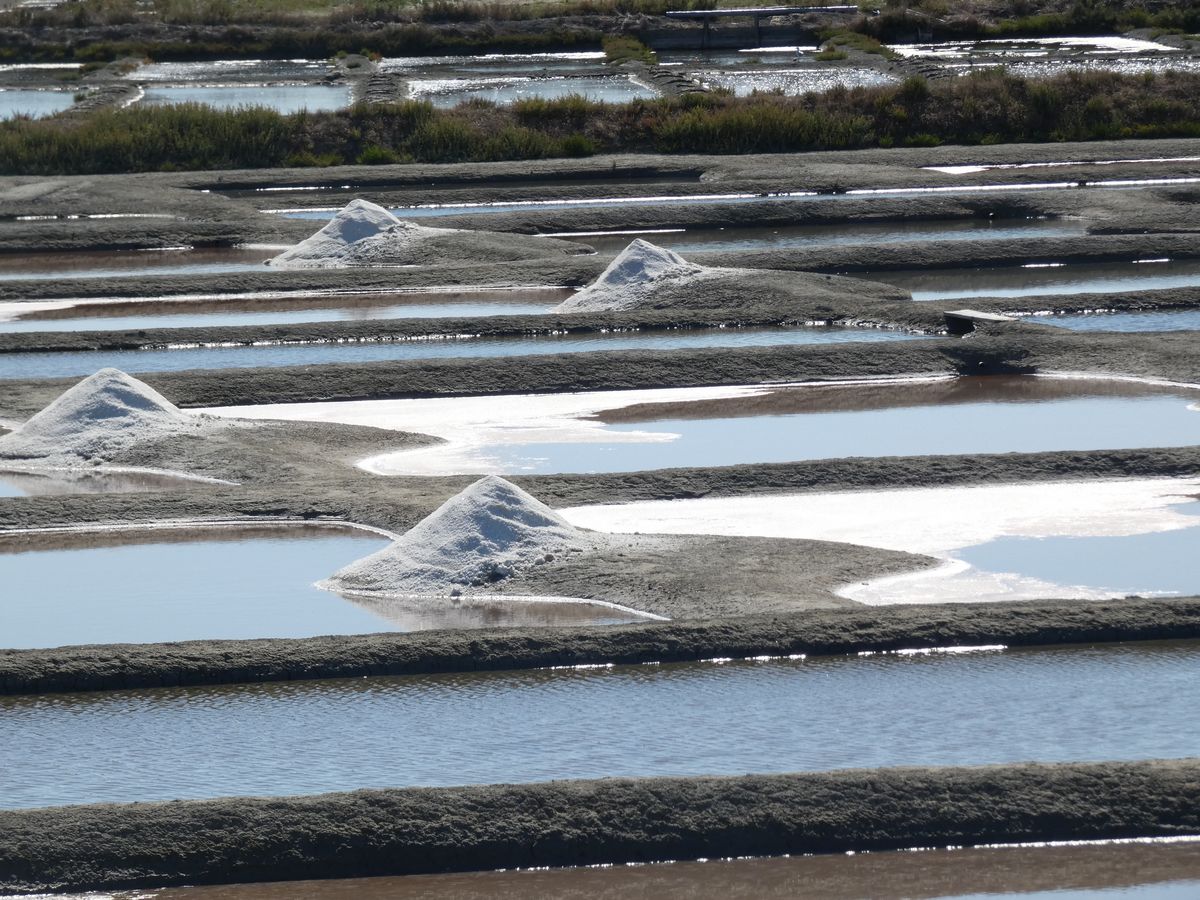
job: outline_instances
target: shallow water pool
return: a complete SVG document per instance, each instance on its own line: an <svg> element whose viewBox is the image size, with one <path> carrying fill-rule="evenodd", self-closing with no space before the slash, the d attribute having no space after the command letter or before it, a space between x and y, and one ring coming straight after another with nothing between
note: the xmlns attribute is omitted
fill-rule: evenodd
<svg viewBox="0 0 1200 900"><path fill-rule="evenodd" d="M73 94L68 91L7 89L0 89L0 120L12 119L22 115L37 119L56 114L70 108L74 102Z"/></svg>
<svg viewBox="0 0 1200 900"><path fill-rule="evenodd" d="M577 94L595 102L622 103L637 99L650 99L657 96L656 92L628 78L617 75L598 76L502 77L463 79L411 79L409 84L415 98L430 100L435 107L450 108L468 100L476 99L489 101L501 105L508 105L523 99L556 99Z"/></svg>
<svg viewBox="0 0 1200 900"><path fill-rule="evenodd" d="M1113 382L992 376L918 383L735 388L713 399L702 389L494 397L484 407L472 398L299 405L294 407L232 408L229 415L340 421L435 434L451 441L435 449L407 450L370 459L368 469L384 474L508 473L513 474L620 472L696 466L721 466L830 458L1081 450L1182 446L1200 443L1199 393Z"/></svg>
<svg viewBox="0 0 1200 900"><path fill-rule="evenodd" d="M915 301L926 301L981 297L1025 297L1081 293L1114 293L1126 291L1155 290L1200 286L1200 259L1167 261L1161 260L1118 263L1037 264L990 268L933 269L919 271L884 271L851 273L857 277L886 282L911 291Z"/></svg>
<svg viewBox="0 0 1200 900"><path fill-rule="evenodd" d="M61 309L39 308L40 304L0 303L0 333L11 332L118 330L165 328L265 325L380 319L409 319L543 314L575 292L567 288L531 288L515 290L300 296L277 298L239 298L189 299L173 301L81 301Z"/></svg>
<svg viewBox="0 0 1200 900"><path fill-rule="evenodd" d="M641 236L655 244L682 253L703 251L714 252L729 252L825 246L868 246L882 243L1025 238L1065 236L1084 233L1080 222L1034 218L1024 219L976 219L972 218L921 221L782 226L771 228L686 228L639 231L635 233L587 233L574 238L604 253L619 253L636 237Z"/></svg>
<svg viewBox="0 0 1200 900"><path fill-rule="evenodd" d="M726 328L595 333L584 335L552 335L494 338L455 337L383 342L293 344L282 345L186 348L163 350L101 351L0 354L0 379L81 376L110 366L137 373L205 369L241 368L474 357L487 358L621 350L663 350L712 347L753 347L912 340L922 336L895 331L833 327L804 327L796 328Z"/></svg>
<svg viewBox="0 0 1200 900"><path fill-rule="evenodd" d="M6 648L50 647L75 644L290 637L508 625L603 624L630 621L639 617L612 609L583 603L455 602L451 599L403 604L344 598L313 585L346 565L387 545L388 540L377 534L351 529L233 527L166 531L162 530L80 535L36 535L0 539L0 582L6 586L0 605L0 645Z"/></svg>
<svg viewBox="0 0 1200 900"><path fill-rule="evenodd" d="M114 251L77 251L53 253L10 254L0 255L0 281L21 280L41 280L106 278L137 275L216 274L241 271L262 271L264 261L278 254L279 250L261 250L231 247L222 248Z"/></svg>
<svg viewBox="0 0 1200 900"><path fill-rule="evenodd" d="M228 86L152 86L147 88L139 104L151 105L197 103L220 109L234 109L246 107L265 107L283 114L290 114L306 110L314 112L339 110L350 104L350 90L347 86L325 85L232 85Z"/></svg>
<svg viewBox="0 0 1200 900"><path fill-rule="evenodd" d="M1036 323L1056 326L1078 331L1154 332L1161 331L1200 330L1200 310L1163 310L1139 312L1105 312L1088 314L1043 316L1031 317L1026 320Z"/></svg>
<svg viewBox="0 0 1200 900"><path fill-rule="evenodd" d="M816 658L803 660L627 666L582 670L502 672L0 698L7 739L0 744L0 770L9 775L0 805L15 808L78 803L249 795L284 795L364 788L634 776L735 774L904 765L950 765L1032 761L1136 760L1195 756L1200 749L1200 717L1194 716L1194 687L1200 675L1200 648L1195 642L987 652ZM220 759L220 765L194 766L195 759Z"/></svg>
<svg viewBox="0 0 1200 900"><path fill-rule="evenodd" d="M6 471L0 467L0 497L23 496L43 496L104 493L135 493L176 490L196 485L196 481L164 475L130 472L55 472L35 473Z"/></svg>
<svg viewBox="0 0 1200 900"><path fill-rule="evenodd" d="M834 68L807 67L803 68L786 68L749 71L707 71L695 73L695 77L710 87L730 89L736 96L747 96L757 92L766 93L778 92L787 95L798 95L808 93L821 93L836 88L872 87L896 83L899 79L873 69L844 67Z"/></svg>

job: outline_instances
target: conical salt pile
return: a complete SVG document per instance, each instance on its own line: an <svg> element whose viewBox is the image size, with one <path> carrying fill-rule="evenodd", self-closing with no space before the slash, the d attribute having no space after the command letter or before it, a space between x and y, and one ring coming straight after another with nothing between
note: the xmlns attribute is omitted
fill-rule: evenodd
<svg viewBox="0 0 1200 900"><path fill-rule="evenodd" d="M384 208L369 201L356 198L335 214L331 220L318 232L270 261L270 265L284 267L316 267L342 265L348 248L353 244L376 236L396 226L401 225L401 221Z"/></svg>
<svg viewBox="0 0 1200 900"><path fill-rule="evenodd" d="M10 434L0 437L0 457L19 459L58 457L77 457L81 459L101 459L136 440L152 439L196 427L197 419L186 414L148 385L114 368L105 368L76 384Z"/></svg>
<svg viewBox="0 0 1200 900"><path fill-rule="evenodd" d="M362 591L396 595L423 594L446 595L466 587L488 585L585 543L579 531L554 511L512 483L496 476L485 476L449 500L387 548L343 568L321 586L334 591Z"/></svg>
<svg viewBox="0 0 1200 900"><path fill-rule="evenodd" d="M705 267L690 263L674 252L636 238L615 258L595 281L556 307L556 311L597 311L631 309L637 306L657 287L694 278L704 273Z"/></svg>

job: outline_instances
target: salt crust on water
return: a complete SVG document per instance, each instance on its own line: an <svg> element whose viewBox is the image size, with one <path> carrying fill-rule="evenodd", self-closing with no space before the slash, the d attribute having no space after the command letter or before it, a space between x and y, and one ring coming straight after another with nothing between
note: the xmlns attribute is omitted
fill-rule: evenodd
<svg viewBox="0 0 1200 900"><path fill-rule="evenodd" d="M70 466L107 460L136 443L154 440L183 432L193 432L205 427L206 419L185 413L148 385L114 368L105 368L75 385L11 433L0 438L0 458L25 461L36 460L50 465Z"/></svg>
<svg viewBox="0 0 1200 900"><path fill-rule="evenodd" d="M319 585L327 590L388 595L446 595L472 588L485 588L528 567L549 562L561 554L584 549L595 542L546 505L512 483L495 476L485 476L449 500L389 546L344 568Z"/></svg>
<svg viewBox="0 0 1200 900"><path fill-rule="evenodd" d="M728 274L736 270L712 268L688 262L676 253L641 239L635 239L614 259L595 281L555 307L555 311L605 311L634 309L644 304L656 290L668 285L675 286L685 284L717 274Z"/></svg>
<svg viewBox="0 0 1200 900"><path fill-rule="evenodd" d="M339 211L320 231L269 261L270 266L284 268L314 268L395 264L398 253L431 238L456 232L461 230L431 228L400 220L382 207L369 201L356 198Z"/></svg>

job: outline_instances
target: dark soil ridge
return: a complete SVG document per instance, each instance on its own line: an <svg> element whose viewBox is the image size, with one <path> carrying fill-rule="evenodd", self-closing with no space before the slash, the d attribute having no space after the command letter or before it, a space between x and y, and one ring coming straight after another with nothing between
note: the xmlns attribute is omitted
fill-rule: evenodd
<svg viewBox="0 0 1200 900"><path fill-rule="evenodd" d="M471 263L403 270L362 268L305 270L269 270L193 275L131 275L108 278L11 280L0 283L0 300L13 301L113 297L123 298L250 294L258 292L372 292L448 285L465 286L522 285L582 286L597 277L612 258L611 253L576 257L554 256L553 247L546 245L546 258L523 261L518 268L511 263ZM724 252L687 252L687 260L703 265L761 270L808 271L832 274L870 270L912 270L945 268L1013 266L1038 261L1071 263L1122 262L1151 257L1192 258L1200 256L1200 234L1108 235L992 240L929 241L883 244L868 249L858 246ZM534 249L544 239L532 236L528 238Z"/></svg>
<svg viewBox="0 0 1200 900"><path fill-rule="evenodd" d="M626 863L681 859L886 850L913 847L1188 835L1200 830L1200 761L1185 759L1135 762L994 765L978 767L919 767L731 777L614 779L431 789L372 790L274 799L244 798L0 812L0 891L84 890L429 873L504 868Z"/></svg>
<svg viewBox="0 0 1200 900"><path fill-rule="evenodd" d="M0 650L0 695L34 694L439 673L514 670L603 663L629 664L794 655L840 655L869 651L987 645L1034 646L1200 638L1200 597L1092 601L1047 600L981 604L943 604L819 609L736 618L610 626L457 630L288 639L197 641L153 644L86 645L36 650Z"/></svg>

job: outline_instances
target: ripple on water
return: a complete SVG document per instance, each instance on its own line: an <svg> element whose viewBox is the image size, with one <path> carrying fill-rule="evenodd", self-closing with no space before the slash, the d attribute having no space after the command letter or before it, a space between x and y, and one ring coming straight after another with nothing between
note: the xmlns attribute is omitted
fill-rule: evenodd
<svg viewBox="0 0 1200 900"><path fill-rule="evenodd" d="M902 765L1163 758L1195 755L1200 744L1200 719L1192 711L1200 648L1193 643L948 654L831 658L387 678L91 694L0 698L8 739L0 747L0 769L14 776L1 801L17 808L105 800L160 799L241 794L293 794L366 787L536 781L617 776L727 774Z"/></svg>

